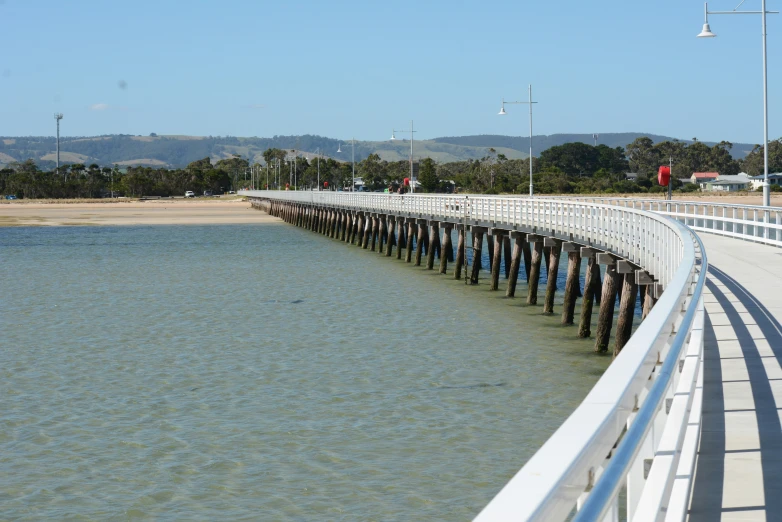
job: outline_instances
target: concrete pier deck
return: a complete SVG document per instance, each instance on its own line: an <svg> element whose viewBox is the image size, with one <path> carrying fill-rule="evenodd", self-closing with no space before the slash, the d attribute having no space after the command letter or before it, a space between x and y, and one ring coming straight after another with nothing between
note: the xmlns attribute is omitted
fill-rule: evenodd
<svg viewBox="0 0 782 522"><path fill-rule="evenodd" d="M710 268L704 298L706 313L705 331L702 430L689 516L689 521L745 521L782 520L782 426L780 422L782 407L782 326L778 320L782 315L782 249L704 233L700 233L709 257Z"/></svg>

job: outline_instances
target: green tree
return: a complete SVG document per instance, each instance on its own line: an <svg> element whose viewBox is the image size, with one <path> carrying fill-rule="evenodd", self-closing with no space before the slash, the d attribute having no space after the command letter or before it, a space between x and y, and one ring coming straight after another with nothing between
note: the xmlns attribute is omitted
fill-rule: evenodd
<svg viewBox="0 0 782 522"><path fill-rule="evenodd" d="M426 158L421 161L417 182L418 181L421 191L428 193L434 192L438 187L440 183L435 162L430 158Z"/></svg>

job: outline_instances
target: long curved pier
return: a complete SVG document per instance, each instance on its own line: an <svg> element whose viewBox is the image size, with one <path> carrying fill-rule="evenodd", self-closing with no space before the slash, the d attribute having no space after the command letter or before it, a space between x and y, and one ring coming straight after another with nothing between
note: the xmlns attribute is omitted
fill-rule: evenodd
<svg viewBox="0 0 782 522"><path fill-rule="evenodd" d="M505 295L514 298L521 265L527 278L527 303L536 304L541 268L548 269L543 311L553 315L560 254L567 253L568 269L562 310L556 312L563 325L579 321L578 335L595 337L595 351L613 350L616 359L570 417L478 515L476 520L565 520L575 512L575 520L619 520L621 497L628 520L771 519L782 514L774 493L782 484L782 433L777 406L782 397L782 328L774 317L782 308L782 276L775 274L782 244L782 210L655 200L535 198L367 194L323 192L244 191L254 206L291 223L359 247L438 270L443 274L475 284L482 275L480 258L485 243L489 251L489 289L500 290L500 272L505 268ZM644 319L633 333L633 315L640 292ZM584 257L588 263L582 287L579 278ZM576 302L581 299L581 318L574 318ZM593 311L598 317L596 333L591 331Z"/></svg>

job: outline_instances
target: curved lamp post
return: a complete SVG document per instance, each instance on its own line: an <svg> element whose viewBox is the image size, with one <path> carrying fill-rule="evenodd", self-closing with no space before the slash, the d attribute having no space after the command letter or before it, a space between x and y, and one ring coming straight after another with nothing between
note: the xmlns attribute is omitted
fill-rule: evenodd
<svg viewBox="0 0 782 522"><path fill-rule="evenodd" d="M732 11L709 11L707 2L704 6L705 19L702 31L696 36L700 38L711 38L717 36L711 30L708 21L708 14L718 15L725 14L761 14L762 22L762 45L763 67L763 88L764 126L764 172L763 195L763 206L770 206L770 188L768 180L768 119L767 96L767 56L766 33L766 14L777 14L779 11L766 11L766 0L762 0L761 11L740 11L736 10L746 1L742 0L740 4Z"/></svg>
<svg viewBox="0 0 782 522"><path fill-rule="evenodd" d="M392 130L392 135L390 139L392 141L396 140L395 133L397 132L410 133L410 189L411 193L415 193L414 177L413 173L414 171L413 166L414 162L413 155L413 151L414 133L416 132L413 127L413 122L411 119L410 126L410 130Z"/></svg>
<svg viewBox="0 0 782 522"><path fill-rule="evenodd" d="M506 102L503 97L501 110L498 115L506 115L505 106L507 104L529 104L529 129L530 141L529 160L530 164L529 183L529 196L534 198L533 183L533 171L532 140L532 105L539 102L533 102L532 99L531 84L528 88L529 96L529 101L523 102L516 101L514 102Z"/></svg>
<svg viewBox="0 0 782 522"><path fill-rule="evenodd" d="M351 192L355 191L355 149L354 147L355 143L355 139L351 137L352 155L351 161L352 163L352 179ZM341 153L341 142L338 146L337 153Z"/></svg>

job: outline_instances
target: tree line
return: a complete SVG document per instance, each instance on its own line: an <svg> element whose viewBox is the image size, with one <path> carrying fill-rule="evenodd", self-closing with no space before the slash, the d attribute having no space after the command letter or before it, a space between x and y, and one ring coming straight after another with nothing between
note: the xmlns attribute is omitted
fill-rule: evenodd
<svg viewBox="0 0 782 522"><path fill-rule="evenodd" d="M251 187L275 189L314 189L319 185L325 189L349 189L354 175L362 179L365 190L396 190L410 174L410 161L384 161L374 152L354 165L329 158L309 159L294 156L294 151L268 147L263 153L264 164L250 164L249 160L238 155L212 163L208 157L191 163L183 169L135 167L125 169L78 164L65 165L57 171L40 169L33 160L9 164L0 171L0 194L12 194L25 198L92 198L118 194L131 197L183 195L188 189L198 193L208 190L217 193ZM680 190L698 190L696 185L680 183L679 178L689 178L693 172L714 171L724 174L735 174L742 171L754 176L763 173L763 146L757 146L742 160L734 160L729 153L733 144L724 141L710 147L696 140L691 144L675 141L665 141L655 144L649 138L640 137L625 147L594 146L578 142L551 147L532 160L533 180L536 194L661 192L666 189L657 185L656 174L659 166L673 164L674 187ZM492 194L507 193L526 194L529 186L530 159L511 159L489 147L483 158L438 164L431 158L420 159L417 179L423 192L447 192L455 189L461 192ZM769 143L769 172L782 172L782 139ZM637 173L637 180L627 180L627 172Z"/></svg>

